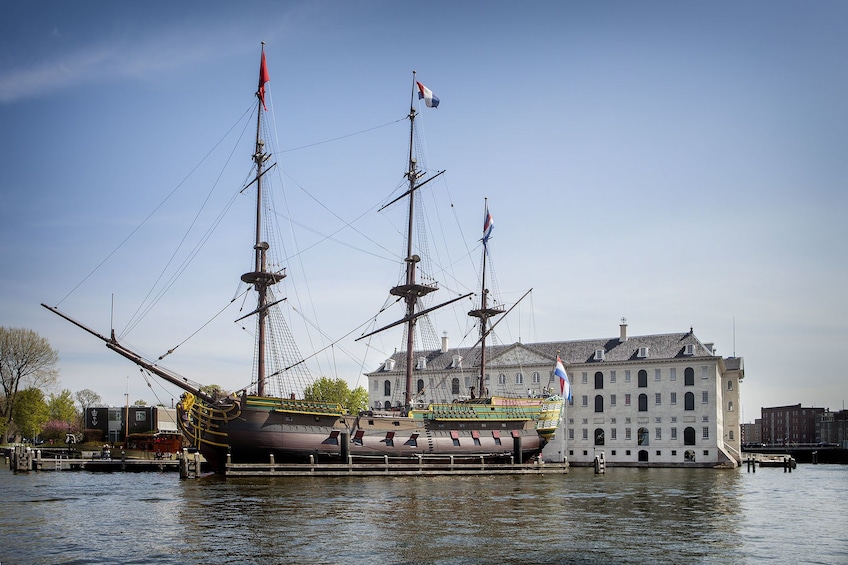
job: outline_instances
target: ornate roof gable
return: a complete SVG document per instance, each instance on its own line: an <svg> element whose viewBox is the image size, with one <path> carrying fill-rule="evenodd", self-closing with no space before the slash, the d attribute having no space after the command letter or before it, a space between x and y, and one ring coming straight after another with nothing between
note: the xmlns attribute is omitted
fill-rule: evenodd
<svg viewBox="0 0 848 565"><path fill-rule="evenodd" d="M527 366L550 365L552 369L555 361L539 352L527 347L520 343L516 343L492 354L487 356L487 368L494 370L499 367L510 367Z"/></svg>

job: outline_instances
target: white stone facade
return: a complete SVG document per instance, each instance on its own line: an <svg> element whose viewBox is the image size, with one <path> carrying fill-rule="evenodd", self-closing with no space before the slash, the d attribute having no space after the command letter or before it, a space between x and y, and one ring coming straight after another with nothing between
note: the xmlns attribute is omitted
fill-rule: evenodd
<svg viewBox="0 0 848 565"><path fill-rule="evenodd" d="M603 450L607 466L729 466L741 463L739 407L740 384L744 377L743 359L718 357L710 344L700 343L693 332L629 337L623 324L618 338L496 346L487 348L486 395L533 396L560 392L552 374L557 355L562 359L572 386L572 401L564 408L563 427L544 451L544 458L558 461L564 452L572 465L592 465L597 454ZM479 351L449 348L445 339L440 350L416 353L413 383L414 403L418 406L478 396ZM403 355L396 354L376 371L368 374L369 406L376 408L401 407L405 385Z"/></svg>

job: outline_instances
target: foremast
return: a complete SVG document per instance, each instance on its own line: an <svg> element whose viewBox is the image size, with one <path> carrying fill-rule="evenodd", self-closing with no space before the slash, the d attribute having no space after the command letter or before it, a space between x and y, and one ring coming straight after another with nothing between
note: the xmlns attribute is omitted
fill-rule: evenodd
<svg viewBox="0 0 848 565"><path fill-rule="evenodd" d="M241 276L242 281L253 286L257 294L257 349L256 353L257 373L257 396L265 396L266 374L265 362L266 354L266 331L268 315L268 289L287 276L282 272L269 272L267 265L267 252L270 246L262 239L263 175L266 170L265 162L271 157L264 150L264 142L261 136L262 122L266 109L264 96L265 92L265 83L269 80L264 51L264 42L262 42L262 49L258 89L256 93L257 99L257 112L255 148L252 158L255 165L255 176L253 182L256 186L255 233L254 254L254 270Z"/></svg>

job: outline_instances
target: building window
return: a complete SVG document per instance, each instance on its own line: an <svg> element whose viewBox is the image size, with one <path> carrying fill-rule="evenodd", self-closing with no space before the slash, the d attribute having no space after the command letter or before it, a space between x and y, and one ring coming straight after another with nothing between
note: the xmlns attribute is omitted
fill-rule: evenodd
<svg viewBox="0 0 848 565"><path fill-rule="evenodd" d="M687 367L684 372L684 386L694 386L694 369L690 367Z"/></svg>
<svg viewBox="0 0 848 565"><path fill-rule="evenodd" d="M728 404L728 411L731 412L734 410L734 406L732 401L729 401Z"/></svg>
<svg viewBox="0 0 848 565"><path fill-rule="evenodd" d="M601 428L596 428L594 432L594 445L599 446L603 446L605 441L604 434L604 430Z"/></svg>
<svg viewBox="0 0 848 565"><path fill-rule="evenodd" d="M690 410L694 410L694 395L691 391L684 394L684 409L688 411Z"/></svg>
<svg viewBox="0 0 848 565"><path fill-rule="evenodd" d="M588 373L586 372L582 372L581 379L582 384L588 384Z"/></svg>
<svg viewBox="0 0 848 565"><path fill-rule="evenodd" d="M617 371L614 370L610 371L610 383L616 383L616 372Z"/></svg>
<svg viewBox="0 0 848 565"><path fill-rule="evenodd" d="M611 394L610 397L610 406L616 406L616 396L615 394Z"/></svg>
<svg viewBox="0 0 848 565"><path fill-rule="evenodd" d="M582 430L582 439L584 440L588 440L588 429L584 428Z"/></svg>
<svg viewBox="0 0 848 565"><path fill-rule="evenodd" d="M385 380L384 383L384 396L391 396L391 383L389 380Z"/></svg>
<svg viewBox="0 0 848 565"><path fill-rule="evenodd" d="M733 389L733 382L732 380L728 380L727 385L727 389L728 391L732 391Z"/></svg>
<svg viewBox="0 0 848 565"><path fill-rule="evenodd" d="M701 366L701 378L704 379L708 379L708 377L709 367L705 366Z"/></svg>
<svg viewBox="0 0 848 565"><path fill-rule="evenodd" d="M424 380L422 379L418 379L417 382L417 391L418 393L422 393L424 390Z"/></svg>
<svg viewBox="0 0 848 565"><path fill-rule="evenodd" d="M640 394L638 398L638 411L642 412L647 411L647 407L648 403L646 394Z"/></svg>
<svg viewBox="0 0 848 565"><path fill-rule="evenodd" d="M640 446L649 446L649 432L647 428L641 427L638 431L637 440L637 444Z"/></svg>
<svg viewBox="0 0 848 565"><path fill-rule="evenodd" d="M631 394L627 393L625 395L625 404L626 406L630 406L631 404Z"/></svg>
<svg viewBox="0 0 848 565"><path fill-rule="evenodd" d="M451 394L452 394L456 395L460 393L460 388L459 379L455 377L455 378L452 379L451 384Z"/></svg>
<svg viewBox="0 0 848 565"><path fill-rule="evenodd" d="M596 395L594 401L595 405L594 410L597 413L603 413L604 409L604 405L603 396L601 395Z"/></svg>
<svg viewBox="0 0 848 565"><path fill-rule="evenodd" d="M573 428L569 428L568 433L568 439L573 441L574 439L574 430Z"/></svg>
<svg viewBox="0 0 848 565"><path fill-rule="evenodd" d="M671 392L670 395L670 402L672 405L676 405L677 401L677 393L675 392Z"/></svg>
<svg viewBox="0 0 848 565"><path fill-rule="evenodd" d="M684 430L684 445L695 445L695 429L691 427L686 427Z"/></svg>
<svg viewBox="0 0 848 565"><path fill-rule="evenodd" d="M602 389L604 388L603 377L603 373L599 371L595 373L594 378L595 385L594 388L597 389Z"/></svg>
<svg viewBox="0 0 848 565"><path fill-rule="evenodd" d="M655 381L661 381L661 370L659 369L655 369Z"/></svg>
<svg viewBox="0 0 848 565"><path fill-rule="evenodd" d="M611 431L611 440L615 441L617 438L617 430L616 428L612 428Z"/></svg>
<svg viewBox="0 0 848 565"><path fill-rule="evenodd" d="M708 440L709 438L709 427L705 426L702 429L702 439Z"/></svg>
<svg viewBox="0 0 848 565"><path fill-rule="evenodd" d="M657 405L661 405L661 393L655 393L655 404Z"/></svg>
<svg viewBox="0 0 848 565"><path fill-rule="evenodd" d="M661 429L662 428L659 427L655 428L655 440L661 440L662 438L662 434Z"/></svg>
<svg viewBox="0 0 848 565"><path fill-rule="evenodd" d="M532 383L535 384L540 384L540 375L538 372L534 372L532 376Z"/></svg>
<svg viewBox="0 0 848 565"><path fill-rule="evenodd" d="M702 403L705 404L709 403L709 392L707 391L702 391Z"/></svg>
<svg viewBox="0 0 848 565"><path fill-rule="evenodd" d="M502 373L500 373L498 379L498 384L501 385L505 385L506 383L506 375Z"/></svg>
<svg viewBox="0 0 848 565"><path fill-rule="evenodd" d="M515 376L515 384L518 385L523 384L523 374L521 373L517 373Z"/></svg>
<svg viewBox="0 0 848 565"><path fill-rule="evenodd" d="M627 427L629 428L625 428L625 440L630 442L632 434L631 433L631 428Z"/></svg>
<svg viewBox="0 0 848 565"><path fill-rule="evenodd" d="M631 381L631 374L630 370L625 370L625 383L630 383Z"/></svg>
<svg viewBox="0 0 848 565"><path fill-rule="evenodd" d="M588 396L583 394L581 399L582 401L582 406L587 407L588 405Z"/></svg>
<svg viewBox="0 0 848 565"><path fill-rule="evenodd" d="M372 391L376 393L377 392L379 391L379 381L375 379L372 383Z"/></svg>
<svg viewBox="0 0 848 565"><path fill-rule="evenodd" d="M677 438L677 429L676 427L672 427L670 431L672 440L676 440Z"/></svg>
<svg viewBox="0 0 848 565"><path fill-rule="evenodd" d="M647 387L647 371L641 369L638 373L638 387L642 388Z"/></svg>
<svg viewBox="0 0 848 565"><path fill-rule="evenodd" d="M734 433L731 429L728 433L729 440L734 440Z"/></svg>
<svg viewBox="0 0 848 565"><path fill-rule="evenodd" d="M672 381L676 381L676 368L670 368L670 375L669 380Z"/></svg>

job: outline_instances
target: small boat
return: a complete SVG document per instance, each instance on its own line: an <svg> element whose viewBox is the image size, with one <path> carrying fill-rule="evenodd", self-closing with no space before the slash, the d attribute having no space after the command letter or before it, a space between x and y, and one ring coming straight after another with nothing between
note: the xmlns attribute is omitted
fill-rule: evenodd
<svg viewBox="0 0 848 565"><path fill-rule="evenodd" d="M762 454L758 456L758 463L760 467L788 467L793 469L796 468L796 459L788 454Z"/></svg>
<svg viewBox="0 0 848 565"><path fill-rule="evenodd" d="M413 73L408 168L404 175L409 188L386 207L405 198L408 202L408 233L404 280L389 292L404 301L407 314L400 320L372 333L405 324L406 333L406 385L403 410L381 414L370 410L351 415L338 403L305 399L304 391L310 384L295 377L302 360L293 357L296 347L282 346L273 333L281 327L275 313L283 300L273 295L273 289L286 275L285 269L271 269L269 240L263 231L263 215L265 208L265 175L272 166L262 136L265 113L265 85L269 78L263 46L256 106L256 138L251 157L254 163L253 180L247 185L256 191L255 215L250 219L256 234L252 252L253 270L240 276L256 293L256 308L247 316L256 319L254 374L251 385L233 394L211 390L170 370L119 342L113 330L109 336L101 335L54 307L42 305L103 341L109 349L184 391L177 406L179 426L186 440L204 456L212 471L226 473L226 463L335 463L366 462L370 460L425 463L451 461L524 462L539 454L560 423L563 399L555 395L539 398L489 398L485 394L457 403L413 407L412 380L413 347L416 322L434 308L421 309L421 298L439 287L416 279L420 257L414 251L412 239L416 193L437 175L426 178L418 169L414 150L416 109L415 94L425 92ZM484 392L485 340L491 328L487 321L503 311L489 306L484 282L480 306L468 314L480 320L481 370L478 391ZM440 307L470 296L466 295L445 302ZM281 333L288 337L289 331L284 327Z"/></svg>

